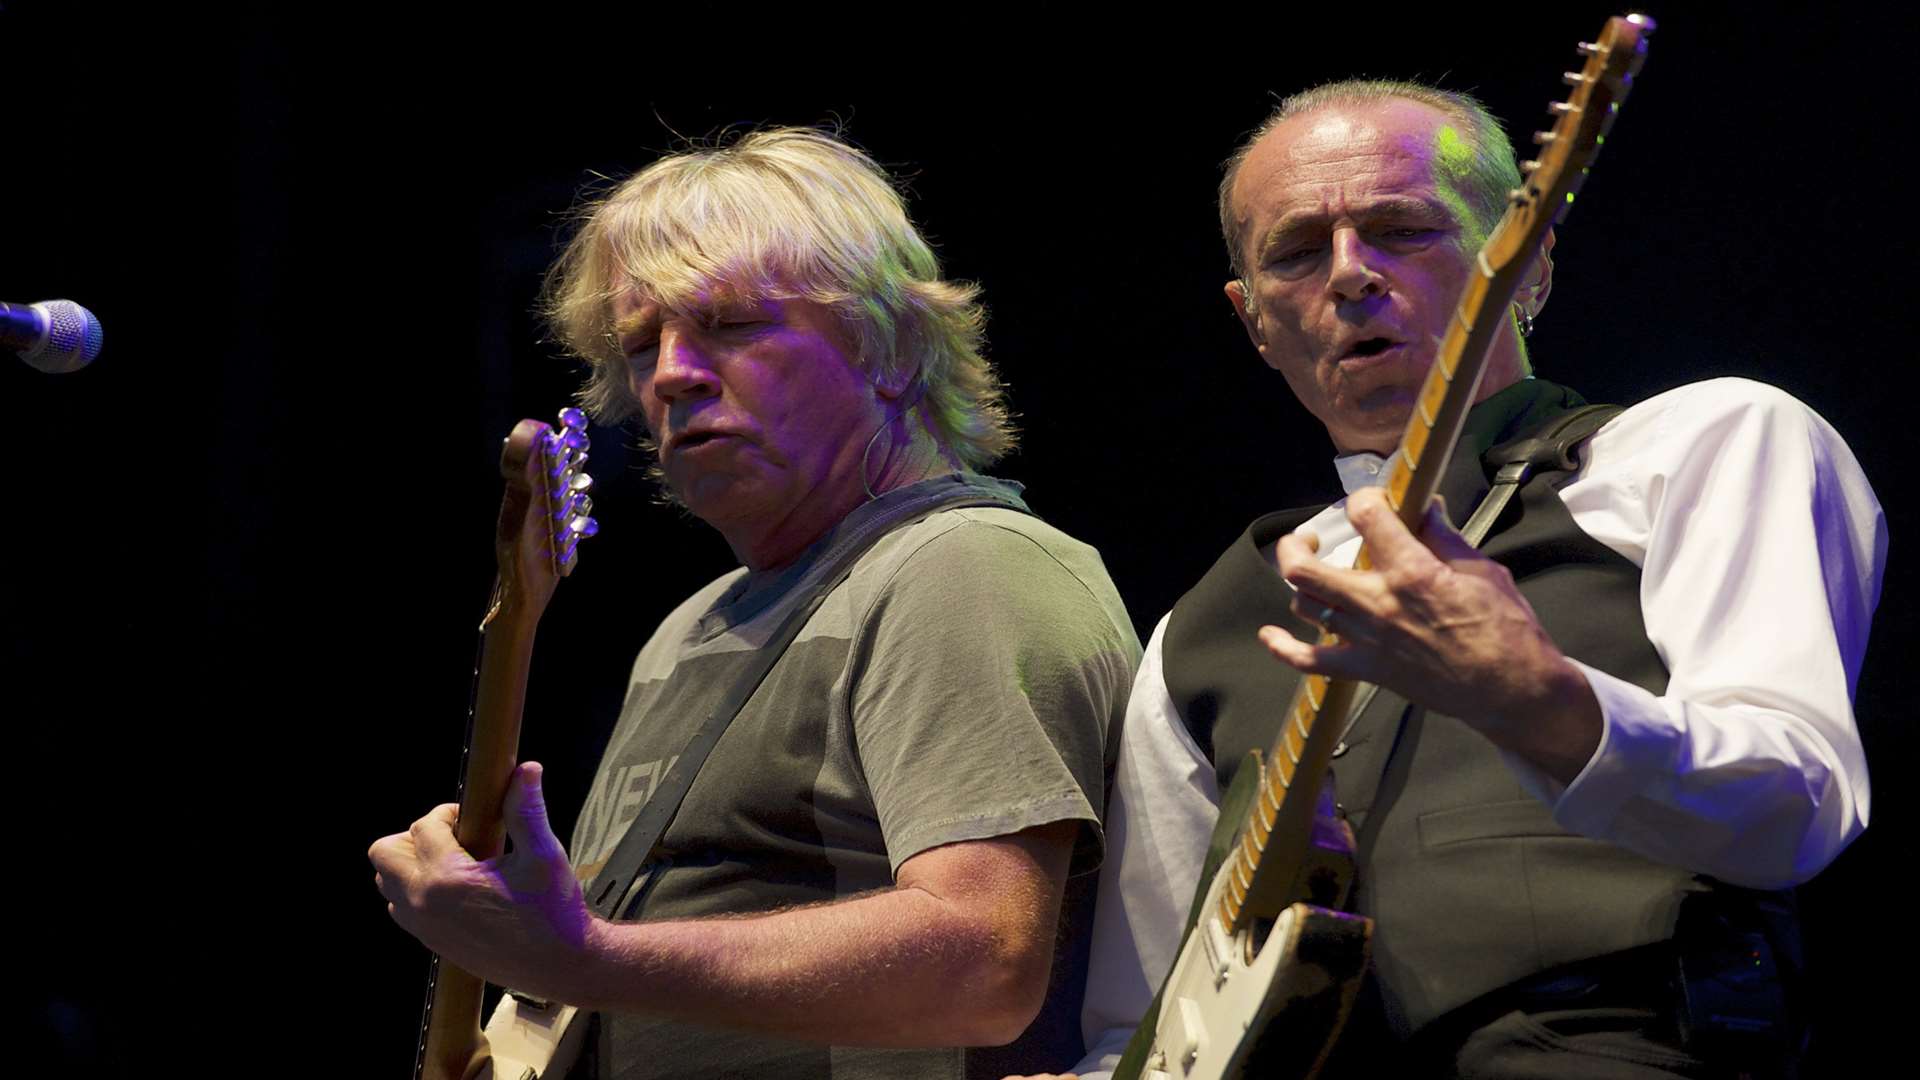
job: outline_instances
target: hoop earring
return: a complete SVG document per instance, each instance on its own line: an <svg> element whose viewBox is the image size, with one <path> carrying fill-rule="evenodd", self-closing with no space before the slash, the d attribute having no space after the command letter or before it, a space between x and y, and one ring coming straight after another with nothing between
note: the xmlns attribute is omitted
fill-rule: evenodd
<svg viewBox="0 0 1920 1080"><path fill-rule="evenodd" d="M871 453L879 437L890 425L903 417L916 406L924 395L927 388L924 378L916 377L914 391L902 404L897 412L883 421L870 437L863 451L861 462L861 470L863 487L870 503L879 497L872 488L869 476L869 461Z"/></svg>

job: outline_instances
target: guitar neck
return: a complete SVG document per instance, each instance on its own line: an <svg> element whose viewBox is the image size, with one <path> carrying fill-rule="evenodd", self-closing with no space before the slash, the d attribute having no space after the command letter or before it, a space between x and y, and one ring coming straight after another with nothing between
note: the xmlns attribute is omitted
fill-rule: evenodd
<svg viewBox="0 0 1920 1080"><path fill-rule="evenodd" d="M518 760L518 745L536 628L559 579L572 571L577 541L594 533L585 474L585 418L575 410L564 412L560 435L537 421L521 421L503 449L501 467L507 482L496 539L498 569L491 607L484 618L459 791L460 815L454 832L463 849L480 861L498 856L505 848L504 799ZM485 981L435 957L430 972L414 1068L415 1080L466 1080L488 1061L488 1045L480 1027Z"/></svg>
<svg viewBox="0 0 1920 1080"><path fill-rule="evenodd" d="M1384 483L1386 497L1403 524L1418 533L1427 507L1436 495L1484 375L1486 359L1495 336L1505 322L1507 309L1526 265L1514 263L1504 273L1492 272L1482 259L1480 269L1469 278L1435 362L1426 377ZM1364 543L1355 565L1363 569L1371 566L1369 551Z"/></svg>
<svg viewBox="0 0 1920 1080"><path fill-rule="evenodd" d="M479 860L499 855L504 843L503 801L518 758L518 745L538 613L503 604L483 632L481 656L475 675L475 692L460 785L460 813L456 834L463 848Z"/></svg>
<svg viewBox="0 0 1920 1080"><path fill-rule="evenodd" d="M477 859L493 858L503 851L505 838L503 804L516 762L537 614L503 603L494 610L482 632L482 642L459 793L460 813L455 832L462 847ZM414 1075L422 1080L465 1080L488 1059L488 1044L480 1029L486 982L435 955L429 975L427 999Z"/></svg>

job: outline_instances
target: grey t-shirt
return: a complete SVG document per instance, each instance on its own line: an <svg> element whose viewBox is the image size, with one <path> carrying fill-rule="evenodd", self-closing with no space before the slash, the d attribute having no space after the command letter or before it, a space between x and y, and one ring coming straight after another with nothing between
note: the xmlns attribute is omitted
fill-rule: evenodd
<svg viewBox="0 0 1920 1080"><path fill-rule="evenodd" d="M765 911L887 888L904 860L941 844L994 837L1065 819L1084 822L1072 861L1076 875L1098 866L1110 730L1116 733L1140 647L1097 553L1026 513L996 506L948 509L893 528L856 561L850 576L827 597L714 748L660 845L670 862L650 879L631 917L653 919ZM1012 494L989 478L964 476L928 481L889 493L855 512L790 568L770 574L730 573L695 594L665 620L636 660L622 714L569 848L582 881L592 880L690 736L795 604L811 593L824 555L863 532L888 527L909 504L961 486ZM601 1076L961 1077L968 1074L965 1051L908 1051L818 1046L647 1017L608 1016Z"/></svg>

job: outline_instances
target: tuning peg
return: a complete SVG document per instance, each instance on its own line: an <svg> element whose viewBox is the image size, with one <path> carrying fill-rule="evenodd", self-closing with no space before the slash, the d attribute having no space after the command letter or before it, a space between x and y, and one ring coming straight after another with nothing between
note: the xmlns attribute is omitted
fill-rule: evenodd
<svg viewBox="0 0 1920 1080"><path fill-rule="evenodd" d="M1568 102L1560 101L1551 101L1548 106L1549 113L1556 116L1562 116L1577 111L1575 106Z"/></svg>
<svg viewBox="0 0 1920 1080"><path fill-rule="evenodd" d="M1519 163L1519 170L1524 175L1529 175L1539 169L1540 163L1536 160L1525 160Z"/></svg>
<svg viewBox="0 0 1920 1080"><path fill-rule="evenodd" d="M569 480L569 487L572 492L584 493L592 487L593 481L591 476L583 472L578 472Z"/></svg>
<svg viewBox="0 0 1920 1080"><path fill-rule="evenodd" d="M1578 87L1584 85L1587 80L1582 72L1563 72L1562 79L1563 83L1569 86Z"/></svg>
<svg viewBox="0 0 1920 1080"><path fill-rule="evenodd" d="M591 537L597 534L599 527L597 521L590 517L574 518L568 525L569 532L582 539Z"/></svg>
<svg viewBox="0 0 1920 1080"><path fill-rule="evenodd" d="M1586 56L1593 56L1599 53L1600 49L1597 44L1585 42L1577 43L1576 50L1579 55Z"/></svg>
<svg viewBox="0 0 1920 1080"><path fill-rule="evenodd" d="M569 427L564 430L564 434L560 436L560 440L569 450L578 451L584 451L589 447L590 441L585 432L578 429Z"/></svg>
<svg viewBox="0 0 1920 1080"><path fill-rule="evenodd" d="M1626 16L1626 21L1640 28L1644 33L1651 34L1657 30L1657 22L1649 16L1641 13L1631 13Z"/></svg>
<svg viewBox="0 0 1920 1080"><path fill-rule="evenodd" d="M1556 137L1554 133L1549 131L1534 131L1532 138L1534 143L1544 146L1553 143Z"/></svg>
<svg viewBox="0 0 1920 1080"><path fill-rule="evenodd" d="M593 504L590 496L584 493L580 493L572 496L569 500L567 506L567 513L584 517L590 514Z"/></svg>
<svg viewBox="0 0 1920 1080"><path fill-rule="evenodd" d="M587 419L583 411L575 407L569 407L561 410L558 416L561 425L565 428L572 430L584 430L587 425Z"/></svg>

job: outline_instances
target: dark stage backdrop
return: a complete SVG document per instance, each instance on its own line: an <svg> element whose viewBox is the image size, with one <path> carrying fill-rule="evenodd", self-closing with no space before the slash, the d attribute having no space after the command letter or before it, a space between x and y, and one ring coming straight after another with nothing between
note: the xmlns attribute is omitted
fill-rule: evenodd
<svg viewBox="0 0 1920 1080"><path fill-rule="evenodd" d="M1405 22L1381 9L1317 18L1233 5L1187 23L1131 24L1034 3L1017 20L961 7L929 46L918 15L771 20L580 22L536 6L476 28L465 14L403 22L319 8L211 26L6 3L8 162L0 183L0 298L74 297L102 315L108 349L92 370L54 378L5 360L0 385L13 451L6 705L15 766L12 977L32 1051L71 1075L115 1075L154 1058L218 1075L396 1075L409 1055L425 954L387 921L363 849L451 794L476 623L488 588L498 442L519 416L551 417L576 375L541 342L530 304L580 189L728 125L834 122L907 181L915 213L953 275L985 286L993 348L1023 419L1025 448L1005 465L1045 517L1101 548L1143 634L1253 514L1328 496L1326 438L1253 355L1219 291L1226 274L1212 203L1219 162L1280 93L1343 74L1419 75L1482 94L1523 141L1608 11L1579 5L1465 10ZM1907 387L1916 361L1906 53L1914 28L1840 6L1758 6L1663 10L1649 65L1556 248L1556 287L1535 342L1538 369L1603 401L1629 402L1701 377L1740 375L1784 386L1831 419L1865 462L1899 538L1913 536ZM731 563L718 537L654 502L626 433L594 430L600 535L543 625L524 751L546 763L565 836L634 651L667 607ZM1898 541L1858 707L1878 785L1870 833L1805 890L1823 1063L1834 1072L1887 1039L1906 927L1881 895L1912 848L1907 687L1915 577Z"/></svg>

